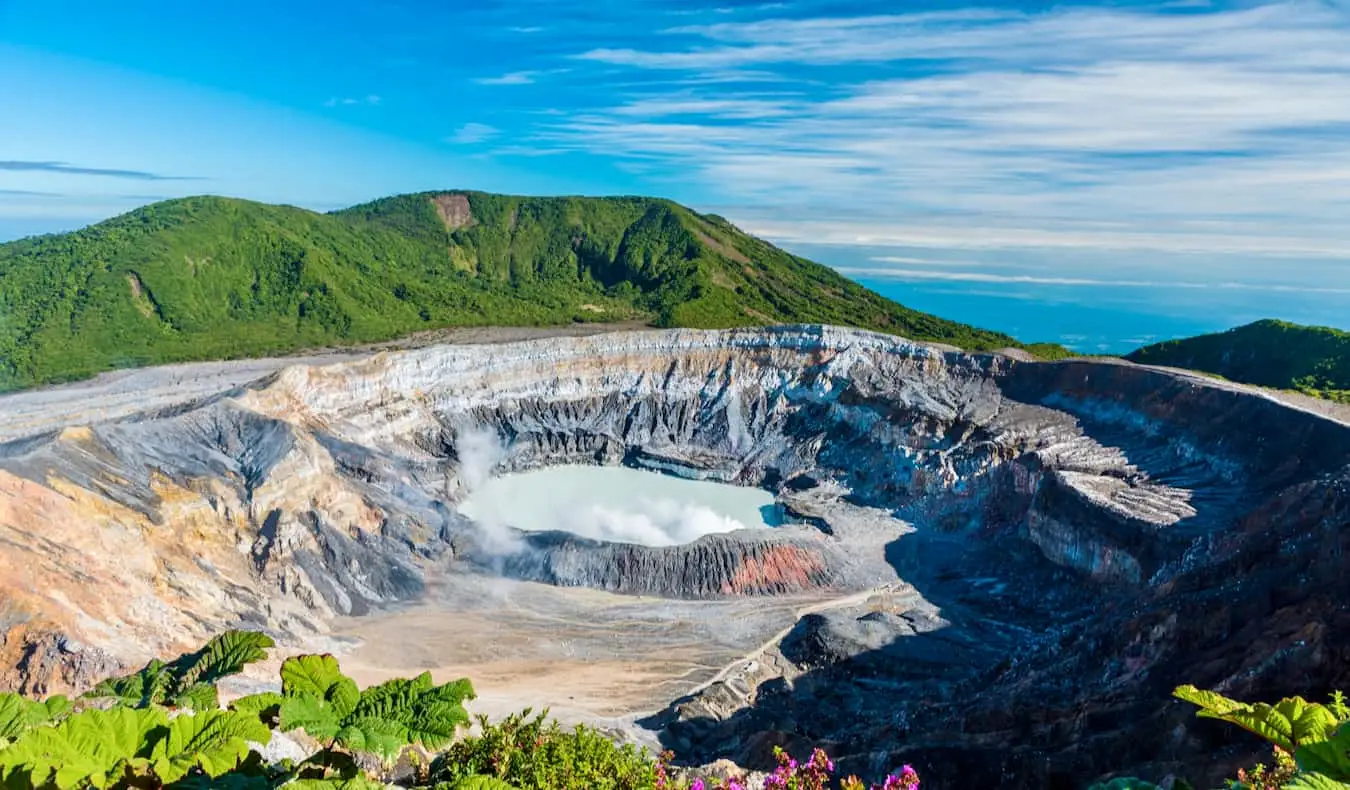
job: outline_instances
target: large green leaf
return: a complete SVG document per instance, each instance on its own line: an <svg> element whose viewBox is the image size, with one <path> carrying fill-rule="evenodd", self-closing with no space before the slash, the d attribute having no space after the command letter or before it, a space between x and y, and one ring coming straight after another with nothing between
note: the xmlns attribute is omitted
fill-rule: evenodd
<svg viewBox="0 0 1350 790"><path fill-rule="evenodd" d="M1322 705L1308 702L1300 697L1286 698L1273 706L1263 703L1241 703L1212 692L1200 690L1193 686L1181 686L1174 691L1174 696L1199 706L1198 716L1226 721L1244 728L1288 752L1295 752L1300 745L1325 740L1334 732L1339 723L1331 710Z"/></svg>
<svg viewBox="0 0 1350 790"><path fill-rule="evenodd" d="M15 693L1 693L0 698L0 744L17 738L30 727L43 723L39 720L35 721L36 713L34 708L40 709L44 719L47 709L40 703L33 702Z"/></svg>
<svg viewBox="0 0 1350 790"><path fill-rule="evenodd" d="M172 706L186 708L196 711L204 711L215 710L219 708L218 692L215 686L207 682L199 682L185 688L175 694L169 702Z"/></svg>
<svg viewBox="0 0 1350 790"><path fill-rule="evenodd" d="M1350 785L1319 773L1301 773L1289 782L1283 785L1284 790L1350 790Z"/></svg>
<svg viewBox="0 0 1350 790"><path fill-rule="evenodd" d="M395 679L363 690L353 716L378 718L398 723L407 728L409 742L418 743L431 750L440 749L452 741L459 726L468 723L469 717L462 705L462 700L474 697L472 687L467 680L459 680L435 687L430 673L424 673L412 679Z"/></svg>
<svg viewBox="0 0 1350 790"><path fill-rule="evenodd" d="M172 790L274 790L277 782L263 775L233 771L219 776L212 776L204 774L191 774L173 783Z"/></svg>
<svg viewBox="0 0 1350 790"><path fill-rule="evenodd" d="M336 741L349 750L374 754L387 761L394 761L409 743L407 727L396 721L374 717L354 717L346 723L336 735Z"/></svg>
<svg viewBox="0 0 1350 790"><path fill-rule="evenodd" d="M430 673L424 673L412 679L396 678L361 691L353 716L373 716L397 719L410 712L424 693L433 689L434 685Z"/></svg>
<svg viewBox="0 0 1350 790"><path fill-rule="evenodd" d="M85 696L116 699L120 704L136 707L164 704L198 710L215 709L218 705L214 684L216 680L241 671L247 664L266 657L265 649L274 645L271 638L259 632L229 631L212 638L202 649L181 656L168 664L154 659L136 673L103 681Z"/></svg>
<svg viewBox="0 0 1350 790"><path fill-rule="evenodd" d="M0 773L8 781L17 773L27 776L34 785L52 783L61 788L89 785L102 788L122 773L127 765L145 757L153 740L162 733L168 723L166 712L158 708L139 709L115 708L111 710L87 710L68 718L57 726L29 729L10 747L0 751Z"/></svg>
<svg viewBox="0 0 1350 790"><path fill-rule="evenodd" d="M350 778L300 779L284 785L285 790L382 790L387 786L363 775Z"/></svg>
<svg viewBox="0 0 1350 790"><path fill-rule="evenodd" d="M279 707L279 726L284 732L300 728L312 737L321 740L328 740L335 737L342 725L342 719L337 713L334 707L316 696L306 694L286 698Z"/></svg>
<svg viewBox="0 0 1350 790"><path fill-rule="evenodd" d="M1091 786L1087 790L1162 790L1159 786L1151 782L1132 777L1119 777L1104 783L1098 783ZM453 790L459 790L458 785Z"/></svg>
<svg viewBox="0 0 1350 790"><path fill-rule="evenodd" d="M199 683L213 683L220 678L239 673L249 664L267 658L266 649L276 646L274 641L264 633L251 631L231 630L218 635L210 640L202 649L182 658L183 665L177 681L184 687Z"/></svg>
<svg viewBox="0 0 1350 790"><path fill-rule="evenodd" d="M352 713L358 704L361 694L355 682L341 673L337 659L330 654L296 656L286 660L281 666L282 692L284 696L312 695L330 704L339 719L344 718Z"/></svg>
<svg viewBox="0 0 1350 790"><path fill-rule="evenodd" d="M233 769L250 750L249 742L266 743L270 738L270 730L253 715L218 710L179 715L171 720L163 737L159 738L148 756L158 777L165 782L177 781L195 767L211 776L217 776Z"/></svg>
<svg viewBox="0 0 1350 790"><path fill-rule="evenodd" d="M424 699L434 699L440 701L452 702L457 704L470 700L476 699L476 693L469 679L463 678L440 685L430 690L424 695Z"/></svg>
<svg viewBox="0 0 1350 790"><path fill-rule="evenodd" d="M263 692L238 698L229 704L230 709L255 716L264 722L275 722L278 715L280 706L287 699L280 694L273 692Z"/></svg>
<svg viewBox="0 0 1350 790"><path fill-rule="evenodd" d="M129 675L105 679L83 696L97 698L113 698L121 704L133 707L146 707L153 704L161 704L166 700L173 683L173 675L168 665L155 658L138 672Z"/></svg>
<svg viewBox="0 0 1350 790"><path fill-rule="evenodd" d="M1304 744L1296 751L1294 756L1300 770L1310 772L1323 774L1342 781L1350 781L1350 723L1341 726L1331 738L1325 741Z"/></svg>
<svg viewBox="0 0 1350 790"><path fill-rule="evenodd" d="M30 714L36 717L41 717L40 721L33 719L32 724L39 724L59 721L69 714L73 707L73 702L63 695L54 695L30 708ZM37 709L39 705L43 709L40 713Z"/></svg>
<svg viewBox="0 0 1350 790"><path fill-rule="evenodd" d="M517 790L514 786L498 778L489 776L474 776L462 778L451 785L450 790ZM1106 787L1101 785L1096 785L1092 790L1098 787Z"/></svg>
<svg viewBox="0 0 1350 790"><path fill-rule="evenodd" d="M433 701L428 704L421 704L414 713L403 722L408 728L410 742L419 743L427 749L433 751L440 750L453 741L459 727L469 723L469 715L462 705L455 702Z"/></svg>

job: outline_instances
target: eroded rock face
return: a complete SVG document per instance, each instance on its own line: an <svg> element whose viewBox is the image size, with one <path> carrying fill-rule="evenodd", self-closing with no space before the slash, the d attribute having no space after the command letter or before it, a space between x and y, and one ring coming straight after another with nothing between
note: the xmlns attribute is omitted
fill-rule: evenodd
<svg viewBox="0 0 1350 790"><path fill-rule="evenodd" d="M764 330L644 332L481 346L437 346L326 366L298 366L213 396L148 393L143 413L91 425L44 424L26 408L27 434L0 447L0 593L30 622L126 663L199 642L212 630L244 624L296 639L322 632L331 618L421 596L432 568L667 597L853 593L902 579L909 592L810 617L760 659L651 720L688 759L756 761L770 743L830 742L846 767L866 774L911 761L937 786L1066 787L1113 770L1169 770L1225 744L1223 731L1188 725L1190 710L1165 702L1172 685L1186 681L1260 698L1343 685L1347 654L1342 550L1350 520L1350 428L1239 387L1123 364L1082 361L1043 363L947 352L876 334L815 326ZM483 474L562 463L615 463L771 489L799 526L710 536L685 546L654 548L485 529L456 513L455 504Z"/></svg>

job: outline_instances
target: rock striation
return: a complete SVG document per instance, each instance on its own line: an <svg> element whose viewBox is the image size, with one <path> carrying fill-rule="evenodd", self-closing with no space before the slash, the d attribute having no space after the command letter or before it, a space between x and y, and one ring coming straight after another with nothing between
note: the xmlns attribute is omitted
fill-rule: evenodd
<svg viewBox="0 0 1350 790"><path fill-rule="evenodd" d="M44 660L43 685L77 685L112 662L130 663L194 643L223 626L259 626L291 640L324 633L333 618L421 597L437 573L477 573L671 598L853 593L902 579L911 593L806 617L760 660L680 701L649 721L688 760L763 761L770 743L829 742L844 766L868 774L910 761L939 786L1068 787L1114 770L1161 773L1192 764L1196 754L1248 757L1254 746L1190 721L1190 712L1165 700L1173 684L1191 682L1251 698L1322 691L1350 681L1350 589L1341 568L1350 527L1350 427L1242 387L1129 364L1081 360L1047 363L945 350L879 334L817 325L754 330L637 332L478 346L435 346L322 365L295 365L213 391L173 384L147 388L142 409L72 423L69 407L47 421L26 394L20 429L0 421L0 621ZM619 464L773 490L797 526L708 536L686 546L648 548L472 523L455 505L485 475L564 463ZM16 664L0 680L10 687L34 682Z"/></svg>

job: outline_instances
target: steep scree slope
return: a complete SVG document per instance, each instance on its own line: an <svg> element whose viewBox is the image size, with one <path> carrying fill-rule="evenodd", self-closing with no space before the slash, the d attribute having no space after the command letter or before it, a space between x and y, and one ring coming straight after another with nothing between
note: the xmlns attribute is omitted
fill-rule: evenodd
<svg viewBox="0 0 1350 790"><path fill-rule="evenodd" d="M0 577L5 654L34 657L6 682L36 688L83 683L112 659L130 662L200 641L207 632L238 623L267 628L286 640L322 634L333 616L419 597L437 573L498 573L557 584L685 598L860 590L901 577L928 601L812 617L763 660L679 703L651 722L691 760L728 755L753 764L771 743L801 737L832 742L845 765L869 772L902 757L929 772L937 786L1056 787L1116 769L1162 770L1218 749L1225 734L1187 725L1191 712L1165 703L1170 686L1183 680L1259 698L1344 685L1349 629L1342 558L1350 523L1350 428L1241 388L1118 362L1038 362L947 352L881 334L827 327L787 326L764 330L639 332L482 346L436 346L329 365L289 367L252 384L205 396L172 383L145 391L143 412L107 422L39 424L25 408L27 435L0 444ZM563 463L615 463L769 488L803 524L708 537L687 546L651 548L484 528L457 514L454 503L484 474Z"/></svg>

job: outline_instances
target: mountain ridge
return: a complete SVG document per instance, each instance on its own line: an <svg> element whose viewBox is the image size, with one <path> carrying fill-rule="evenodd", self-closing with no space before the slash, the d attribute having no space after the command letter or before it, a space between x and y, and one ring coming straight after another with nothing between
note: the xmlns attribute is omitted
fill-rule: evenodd
<svg viewBox="0 0 1350 790"><path fill-rule="evenodd" d="M1291 390L1343 403L1350 403L1350 332L1328 327L1302 325L1275 319L1263 319L1224 331L1152 344L1130 353L1124 358L1137 363L1189 369L1217 375L1241 383Z"/></svg>
<svg viewBox="0 0 1350 790"><path fill-rule="evenodd" d="M820 323L860 327L980 351L1017 347L1055 358L1068 353L1058 346L1021 344L1010 336L938 318L890 301L820 264L796 256L743 232L717 215L704 215L666 199L634 197L522 197L463 190L445 190L392 196L327 213L225 197L201 196L158 202L71 233L41 236L0 244L0 391L84 378L107 370L164 363L285 354L308 348L386 341L425 330L461 326L532 326L643 321L665 327L720 328L787 323Z"/></svg>

